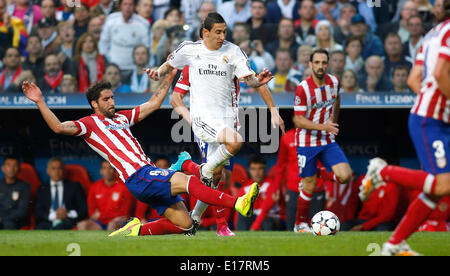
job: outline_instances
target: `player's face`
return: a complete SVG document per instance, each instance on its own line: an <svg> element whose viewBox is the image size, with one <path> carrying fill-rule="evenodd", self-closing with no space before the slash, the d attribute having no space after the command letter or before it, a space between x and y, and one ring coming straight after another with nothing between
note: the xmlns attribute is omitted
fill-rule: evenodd
<svg viewBox="0 0 450 276"><path fill-rule="evenodd" d="M216 50L221 48L225 39L226 35L226 29L227 31L226 23L215 23L209 32L207 29L203 29L204 31L203 37L208 46Z"/></svg>
<svg viewBox="0 0 450 276"><path fill-rule="evenodd" d="M115 111L114 93L110 90L103 90L100 94L99 98L96 102L98 112L104 116L105 117L110 118L114 117Z"/></svg>
<svg viewBox="0 0 450 276"><path fill-rule="evenodd" d="M328 68L328 59L326 54L318 53L314 55L312 62L310 62L310 66L315 77L319 79L323 79L324 78Z"/></svg>

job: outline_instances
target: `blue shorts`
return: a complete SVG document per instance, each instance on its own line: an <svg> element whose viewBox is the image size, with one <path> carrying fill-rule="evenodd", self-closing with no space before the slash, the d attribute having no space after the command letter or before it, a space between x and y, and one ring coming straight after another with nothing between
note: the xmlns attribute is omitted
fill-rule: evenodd
<svg viewBox="0 0 450 276"><path fill-rule="evenodd" d="M442 173L446 173L450 172L450 166L449 162L450 154L450 125L441 121L430 118L420 116L410 113L408 124L411 139L412 139L417 154L423 170L434 175Z"/></svg>
<svg viewBox="0 0 450 276"><path fill-rule="evenodd" d="M204 142L194 135L194 138L197 143L202 159L202 163L206 163L207 162L208 154L211 154L215 152L220 144L216 142L212 143ZM230 158L225 166L225 169L232 171L233 171L234 165L234 157Z"/></svg>
<svg viewBox="0 0 450 276"><path fill-rule="evenodd" d="M174 196L171 195L171 183L169 180L176 171L158 168L147 164L146 166L142 167L130 176L125 183L130 192L140 201L148 204L157 211L157 213L161 216L169 206L183 200L180 195Z"/></svg>
<svg viewBox="0 0 450 276"><path fill-rule="evenodd" d="M323 146L311 147L297 147L297 151L299 171L299 177L309 177L315 175L317 171L317 160L320 160L324 167L331 173L331 167L337 164L342 163L349 163L344 153L336 142L334 142Z"/></svg>

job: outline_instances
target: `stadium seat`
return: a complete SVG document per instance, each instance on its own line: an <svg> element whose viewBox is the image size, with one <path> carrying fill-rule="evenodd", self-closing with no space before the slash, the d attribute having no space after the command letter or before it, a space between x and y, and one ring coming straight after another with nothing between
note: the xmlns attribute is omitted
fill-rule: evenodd
<svg viewBox="0 0 450 276"><path fill-rule="evenodd" d="M92 183L89 176L87 171L86 168L81 165L75 164L66 164L65 167L64 178L74 182L76 182L80 183L83 187L86 194L87 195L89 191L91 183Z"/></svg>
<svg viewBox="0 0 450 276"><path fill-rule="evenodd" d="M27 221L29 223L20 229L24 230L29 230L34 229L35 223L34 209L37 190L41 183L37 173L33 165L26 163L20 163L20 171L17 177L21 180L28 182L31 185L30 198L27 215Z"/></svg>
<svg viewBox="0 0 450 276"><path fill-rule="evenodd" d="M232 175L231 177L229 190L233 196L236 196L239 191L239 189L249 178L246 168L242 165L235 163L233 169Z"/></svg>

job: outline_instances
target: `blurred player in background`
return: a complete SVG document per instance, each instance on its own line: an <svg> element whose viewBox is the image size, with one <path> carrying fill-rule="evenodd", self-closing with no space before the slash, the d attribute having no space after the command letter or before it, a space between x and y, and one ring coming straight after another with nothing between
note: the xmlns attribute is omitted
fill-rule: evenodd
<svg viewBox="0 0 450 276"><path fill-rule="evenodd" d="M342 183L346 183L352 178L352 171L345 155L338 145L335 141L335 137L339 131L337 124L340 106L340 89L339 80L334 76L326 73L328 68L329 56L328 52L323 49L318 49L313 52L310 57L310 64L313 74L308 78L300 83L296 90L294 106L294 125L297 129L295 135L295 143L297 147L299 174L302 178L299 190L297 223L294 228L294 232L310 232L309 219L309 212L312 196L317 183L317 163L318 159L328 171L332 171L332 175L333 179Z"/></svg>
<svg viewBox="0 0 450 276"><path fill-rule="evenodd" d="M237 131L237 117L239 98L239 81L243 80L251 87L256 89L263 86L274 77L265 69L256 77L250 67L247 55L236 45L225 40L227 26L222 16L217 13L209 13L202 24L201 33L202 40L195 42L184 42L172 53L168 60L156 70L150 70L149 76L155 80L173 68L184 70L181 81L189 81L181 84L182 89L190 91L190 112L182 101L183 93L174 93L172 104L179 114L188 121L192 128L203 157L204 162L200 168L200 179L209 186L216 188L221 178L224 166L230 165L230 159L238 153L243 143L243 139ZM274 105L270 92L266 89L261 93L272 113L272 120L283 127L283 122ZM199 200L192 213L192 218L198 222L208 205ZM233 235L226 225L222 225L224 236ZM179 160L180 165L184 160Z"/></svg>
<svg viewBox="0 0 450 276"><path fill-rule="evenodd" d="M177 70L172 70L162 81L159 87L153 94L150 100L131 110L120 111L116 113L115 108L114 95L109 82L100 82L90 87L86 92L86 96L95 114L77 120L61 122L47 105L40 89L34 83L24 82L22 89L27 98L36 104L49 127L57 134L76 136L82 136L88 145L112 165L117 171L121 179L133 195L139 200L149 204L164 218L144 224L141 224L138 218L134 218L119 230L112 232L110 236L122 235L128 236L174 234L187 232L193 228L193 223L179 194L188 193L209 204L229 208L234 208L245 216L251 216L253 204L258 194L258 186L256 182L245 196L237 198L207 187L196 177L173 171L157 168L150 159L143 151L139 143L130 131L130 127L143 120L160 107L167 94Z"/></svg>
<svg viewBox="0 0 450 276"><path fill-rule="evenodd" d="M450 80L450 0L444 0L445 15L441 19L441 23L433 28L425 37L416 59L414 66L408 78L408 85L417 95L415 102L410 113L408 125L411 137L423 170L413 170L387 164L382 158L375 158L370 160L366 177L362 183L360 195L361 199L367 199L372 191L386 182L392 182L407 187L423 191L410 205L405 215L387 243L383 244L381 255L419 255L413 251L406 242L407 238L417 230L421 224L425 222L434 209L440 198L450 194Z"/></svg>

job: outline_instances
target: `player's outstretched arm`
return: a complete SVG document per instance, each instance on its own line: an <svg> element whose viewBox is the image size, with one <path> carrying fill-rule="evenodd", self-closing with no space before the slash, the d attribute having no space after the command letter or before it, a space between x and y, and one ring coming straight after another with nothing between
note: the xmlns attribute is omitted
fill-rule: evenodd
<svg viewBox="0 0 450 276"><path fill-rule="evenodd" d="M325 131L333 134L336 135L339 133L339 128L338 130L339 125L337 123L333 123L332 118L328 119L327 123L322 124L318 124L314 123L310 120L301 115L295 115L293 121L296 128L302 128L310 130L314 130Z"/></svg>
<svg viewBox="0 0 450 276"><path fill-rule="evenodd" d="M162 103L167 95L173 80L173 79L177 72L174 68L170 73L166 75L154 93L150 100L140 105L139 120L140 121L144 119L153 112L158 109L159 109ZM149 74L150 69L146 69L146 71L150 78Z"/></svg>
<svg viewBox="0 0 450 276"><path fill-rule="evenodd" d="M421 82L423 78L423 66L421 65L415 64L410 72L410 73L407 80L407 84L412 91L417 94L420 92L421 84Z"/></svg>
<svg viewBox="0 0 450 276"><path fill-rule="evenodd" d="M450 63L447 59L443 58L438 58L438 60L433 74L438 84L439 89L443 95L444 94L447 98L448 99L450 99Z"/></svg>
<svg viewBox="0 0 450 276"><path fill-rule="evenodd" d="M285 132L285 127L284 122L280 115L279 116L278 110L275 105L272 96L269 89L267 85L263 85L259 87L258 86L257 90L270 110L271 114L272 127L274 128L277 126L279 126L284 136Z"/></svg>
<svg viewBox="0 0 450 276"><path fill-rule="evenodd" d="M56 116L49 108L45 102L44 98L40 89L36 84L29 82L25 81L22 86L22 90L27 98L34 102L40 111L44 119L48 125L54 132L58 134L69 135L75 135L78 131L78 129L74 122L72 121L61 122Z"/></svg>
<svg viewBox="0 0 450 276"><path fill-rule="evenodd" d="M183 117L191 126L192 124L190 118L190 113L188 109L185 104L184 105L183 99L185 96L185 94L177 92L172 93L171 104L177 113Z"/></svg>
<svg viewBox="0 0 450 276"><path fill-rule="evenodd" d="M268 83L273 77L271 73L266 69L264 69L257 77L253 74L245 77L243 79L250 87L255 88L255 89L264 85Z"/></svg>

